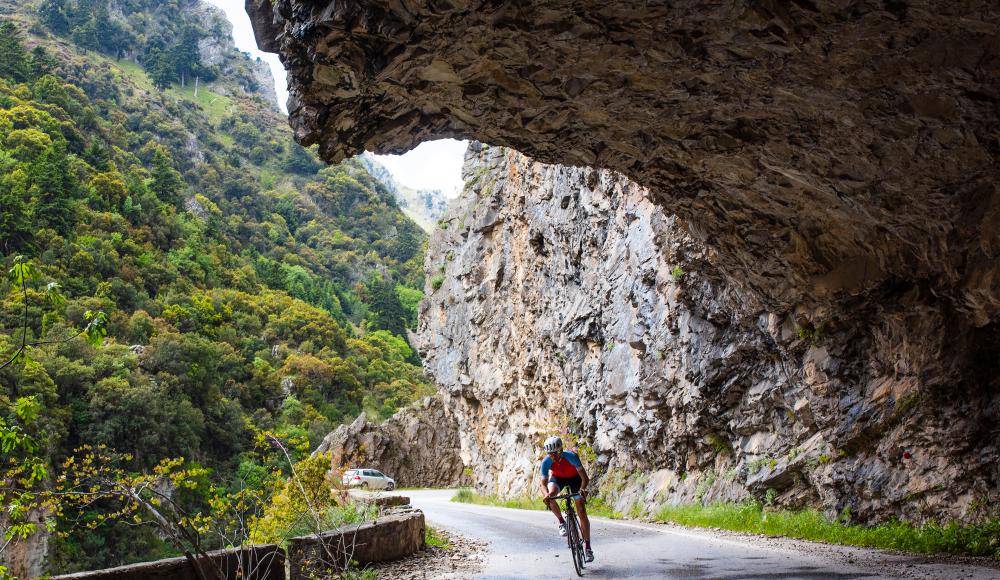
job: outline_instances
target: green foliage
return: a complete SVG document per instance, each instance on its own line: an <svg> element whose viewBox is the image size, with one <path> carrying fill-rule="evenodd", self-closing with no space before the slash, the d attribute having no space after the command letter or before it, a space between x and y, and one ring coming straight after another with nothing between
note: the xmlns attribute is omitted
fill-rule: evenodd
<svg viewBox="0 0 1000 580"><path fill-rule="evenodd" d="M674 281L679 282L683 277L685 273L681 266L677 265L671 271L671 276Z"/></svg>
<svg viewBox="0 0 1000 580"><path fill-rule="evenodd" d="M994 520L979 525L961 526L955 523L943 524L929 522L922 525L894 522L868 527L857 525L847 525L831 520L814 510L791 511L770 510L757 503L738 504L714 504L707 506L696 504L664 507L656 514L655 519L691 526L723 529L775 536L781 536L840 544L899 550L922 553L953 553L1000 557L1000 520Z"/></svg>
<svg viewBox="0 0 1000 580"><path fill-rule="evenodd" d="M135 53L152 77L160 54L174 59L161 73L186 84L160 93L140 66L60 44L58 61L50 56L46 38L31 38L36 48L27 53L17 27L0 24L0 258L9 272L0 287L0 402L12 409L0 427L0 442L30 477L21 492L34 493L43 471L51 478L79 445L115 447L115 467L127 474L151 473L164 457L194 457L217 483L240 473L264 485L287 461L253 459L254 432L267 428L288 442L292 460L303 458L330 430L364 410L379 419L433 391L404 335L414 324L422 279L423 233L400 212L391 196L355 161L321 169L312 153L294 144L284 119L236 89L226 98L202 88L196 97L190 78L215 75L196 62L197 39L211 33L175 3L129 2L112 15L93 2L45 0L40 18L51 30L88 49L112 56ZM53 538L52 572L105 567L173 553L175 549L146 527L133 530L114 518L90 529L64 517L57 524L70 534ZM201 486L195 512L226 497ZM80 512L85 520L104 508L96 504ZM21 399L37 401L37 414L28 413ZM15 408L23 409L31 421L16 418ZM22 525L16 533L38 531Z"/></svg>
<svg viewBox="0 0 1000 580"><path fill-rule="evenodd" d="M430 282L432 289L436 291L443 285L444 279L444 274L438 273L431 277Z"/></svg>
<svg viewBox="0 0 1000 580"><path fill-rule="evenodd" d="M721 435L717 433L711 433L708 437L709 442L712 446L716 454L730 454L732 450L728 441Z"/></svg>

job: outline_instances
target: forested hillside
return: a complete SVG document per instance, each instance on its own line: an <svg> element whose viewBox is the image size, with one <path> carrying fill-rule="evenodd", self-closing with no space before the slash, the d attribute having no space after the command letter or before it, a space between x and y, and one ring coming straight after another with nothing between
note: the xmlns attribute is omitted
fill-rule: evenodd
<svg viewBox="0 0 1000 580"><path fill-rule="evenodd" d="M331 428L363 411L380 418L431 390L404 335L421 297L424 233L400 212L390 193L355 160L327 168L297 144L259 81L259 65L232 48L222 14L196 2L45 0L38 7L0 2L0 256L6 276L0 287L0 431L4 441L4 501L9 505L24 493L53 487L65 462L80 446L106 447L124 453L119 466L127 473L146 472L170 456L218 483L288 467L267 463L253 445L262 432L271 432L299 457L315 446ZM121 564L171 552L155 528L112 521L99 525L101 504L87 512L49 519L52 531L45 571L52 573ZM15 542L30 542L41 530L7 525Z"/></svg>

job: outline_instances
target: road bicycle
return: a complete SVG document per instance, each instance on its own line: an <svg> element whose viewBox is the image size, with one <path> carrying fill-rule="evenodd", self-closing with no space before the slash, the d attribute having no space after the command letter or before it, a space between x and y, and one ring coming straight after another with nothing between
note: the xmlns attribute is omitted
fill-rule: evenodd
<svg viewBox="0 0 1000 580"><path fill-rule="evenodd" d="M573 493L566 494L552 497L549 501L565 500L564 515L568 546L571 552L575 569L578 576L583 576L584 564L584 543L578 518L574 508Z"/></svg>

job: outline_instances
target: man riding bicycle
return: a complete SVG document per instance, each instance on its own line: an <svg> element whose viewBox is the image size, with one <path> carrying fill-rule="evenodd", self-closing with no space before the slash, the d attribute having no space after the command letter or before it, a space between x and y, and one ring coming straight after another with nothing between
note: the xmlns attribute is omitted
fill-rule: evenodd
<svg viewBox="0 0 1000 580"><path fill-rule="evenodd" d="M547 455L541 464L541 484L545 502L556 516L559 522L559 531L562 536L567 536L564 519L557 502L551 500L564 486L569 486L579 515L581 532L585 543L585 562L592 562L594 558L590 540L590 525L585 506L585 501L588 491L589 477L577 454L564 450L561 438L553 436L545 440L544 447Z"/></svg>

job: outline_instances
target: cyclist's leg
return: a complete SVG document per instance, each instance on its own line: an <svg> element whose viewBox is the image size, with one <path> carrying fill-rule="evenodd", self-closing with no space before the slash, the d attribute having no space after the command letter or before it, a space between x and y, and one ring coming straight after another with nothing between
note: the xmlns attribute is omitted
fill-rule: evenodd
<svg viewBox="0 0 1000 580"><path fill-rule="evenodd" d="M564 523L564 519L557 501L549 501L549 509L554 513L560 523ZM547 485L548 485L549 495L556 495L559 491L559 487L557 483L550 479Z"/></svg>
<svg viewBox="0 0 1000 580"><path fill-rule="evenodd" d="M585 501L582 497L575 500L575 503L579 517L582 536L587 548L591 548L590 535L590 524L585 505Z"/></svg>

